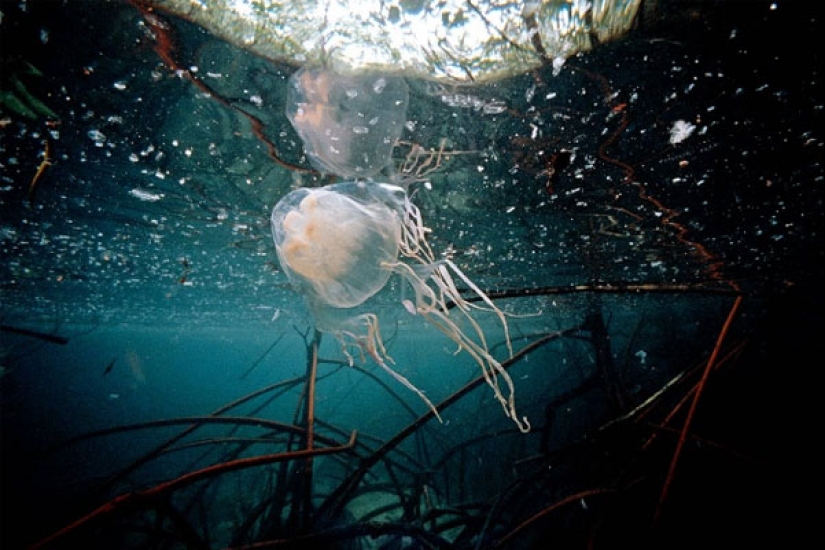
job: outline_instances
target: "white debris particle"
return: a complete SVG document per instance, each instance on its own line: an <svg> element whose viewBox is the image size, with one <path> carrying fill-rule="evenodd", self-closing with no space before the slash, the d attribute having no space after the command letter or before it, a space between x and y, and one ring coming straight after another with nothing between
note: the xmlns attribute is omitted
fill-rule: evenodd
<svg viewBox="0 0 825 550"><path fill-rule="evenodd" d="M153 193L140 188L134 188L128 192L130 195L142 201L151 202L155 202L160 200L163 198L163 194Z"/></svg>
<svg viewBox="0 0 825 550"><path fill-rule="evenodd" d="M105 135L100 131L96 129L92 129L87 132L87 136L91 139L97 144L100 145L104 143L107 139Z"/></svg>
<svg viewBox="0 0 825 550"><path fill-rule="evenodd" d="M558 76L567 58L560 56L553 59L552 64L552 72L553 76Z"/></svg>
<svg viewBox="0 0 825 550"><path fill-rule="evenodd" d="M680 143L689 137L693 133L697 126L683 120L677 120L670 129L670 143L674 145Z"/></svg>
<svg viewBox="0 0 825 550"><path fill-rule="evenodd" d="M122 81L116 81L113 85L114 88L119 91L127 90L127 86L126 82Z"/></svg>

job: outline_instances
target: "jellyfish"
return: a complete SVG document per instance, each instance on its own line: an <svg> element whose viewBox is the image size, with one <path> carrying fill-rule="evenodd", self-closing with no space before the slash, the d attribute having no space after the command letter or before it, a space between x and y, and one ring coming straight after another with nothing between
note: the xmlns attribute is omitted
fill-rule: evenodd
<svg viewBox="0 0 825 550"><path fill-rule="evenodd" d="M420 316L443 333L474 360L507 416L513 420L521 431L529 431L529 422L516 412L513 380L492 354L481 326L474 315L479 309L495 313L501 325L508 348L512 356L507 317L449 258L436 258L426 238L429 228L425 227L421 214L402 186L366 180L357 180L337 183L318 188L299 188L285 195L272 210L271 222L277 255L283 270L295 288L304 295L318 330L332 334L338 339L351 363L354 359L348 349L358 349L394 378L421 398L440 421L438 410L419 388L391 367L393 362L382 343L379 316L370 309L368 301L385 287L393 274L401 277L412 289L412 299L403 300L403 305L409 312ZM480 300L471 302L458 290L459 283Z"/></svg>
<svg viewBox="0 0 825 550"><path fill-rule="evenodd" d="M304 67L292 75L289 81L286 114L302 140L307 157L312 165L321 172L348 178L367 178L376 175L390 163L392 150L404 127L408 100L408 88L403 77L375 73L337 74L321 67Z"/></svg>

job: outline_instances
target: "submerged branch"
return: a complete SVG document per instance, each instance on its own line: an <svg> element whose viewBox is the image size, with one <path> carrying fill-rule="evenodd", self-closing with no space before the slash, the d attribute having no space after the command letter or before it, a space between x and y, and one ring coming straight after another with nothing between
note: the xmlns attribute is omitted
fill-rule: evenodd
<svg viewBox="0 0 825 550"><path fill-rule="evenodd" d="M357 431L353 431L348 442L342 445L313 449L307 449L282 453L264 455L239 459L210 466L190 472L146 490L127 493L113 499L78 520L31 546L31 550L45 547L89 522L117 511L132 511L147 506L153 506L163 501L158 499L172 492L196 482L213 476L237 470L279 462L310 458L316 456L341 452L351 449L355 446Z"/></svg>
<svg viewBox="0 0 825 550"><path fill-rule="evenodd" d="M497 299L568 294L586 292L615 294L630 293L691 293L729 295L742 295L739 291L726 287L713 287L702 284L694 284L688 283L680 284L638 283L598 283L564 286L551 286L515 289L507 289L495 291L485 291L486 296L491 299ZM464 302L477 302L483 299L468 292L468 297L461 296ZM455 302L451 302L447 304L449 309L456 307Z"/></svg>
<svg viewBox="0 0 825 550"><path fill-rule="evenodd" d="M355 490L368 471L388 453L435 416L433 410L428 410L405 428L400 431L392 438L388 440L372 454L363 459L358 469L333 492L330 496L319 508L318 513L319 517L335 511L343 505ZM577 327L549 333L525 346L508 359L501 363L501 368L506 370L530 353L548 343L566 335L578 331ZM479 376L437 404L437 408L442 411L454 404L477 387L485 383L485 376Z"/></svg>
<svg viewBox="0 0 825 550"><path fill-rule="evenodd" d="M710 373L714 367L725 339L742 301L743 297L739 296L732 306L719 334L714 348L698 383L678 440L660 496L655 515L655 519L659 518L674 476L675 469L680 457L699 401Z"/></svg>
<svg viewBox="0 0 825 550"><path fill-rule="evenodd" d="M47 450L45 454L88 440L115 434L160 427L186 424L190 424L198 426L202 424L222 424L245 425L273 429L277 431L290 433L305 436L306 430L302 427L261 418L207 416L193 416L149 421L88 432L66 440ZM315 438L325 444L336 445L335 440L316 434Z"/></svg>
<svg viewBox="0 0 825 550"><path fill-rule="evenodd" d="M62 345L66 345L70 339L60 336L22 328L5 325L0 325L0 332L4 332L37 338L38 339Z"/></svg>

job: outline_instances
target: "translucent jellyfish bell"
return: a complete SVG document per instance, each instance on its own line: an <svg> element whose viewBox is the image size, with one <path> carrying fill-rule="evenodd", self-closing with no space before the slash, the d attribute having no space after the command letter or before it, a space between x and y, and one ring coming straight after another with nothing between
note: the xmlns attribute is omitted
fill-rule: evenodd
<svg viewBox="0 0 825 550"><path fill-rule="evenodd" d="M319 171L344 177L363 178L374 176L390 163L392 150L404 127L408 100L408 88L403 78L375 73L337 74L321 67L304 67L291 76L288 88L286 115L303 141L305 153L313 166Z"/></svg>
<svg viewBox="0 0 825 550"><path fill-rule="evenodd" d="M418 209L410 200L403 188L369 181L339 183L319 188L301 188L286 195L274 208L271 220L276 249L282 268L294 286L305 296L318 330L334 334L346 351L352 344L372 357L378 365L415 393L438 415L436 408L423 392L388 365L392 362L383 346L378 315L371 309L368 300L382 289L394 273L400 276L413 288L414 301L405 300L403 307L413 314L421 316L455 342L461 351L466 351L481 368L485 379L506 413L522 431L529 431L529 423L516 415L513 383L508 373L489 351L485 334L474 316L475 311L484 310L494 313L501 323L508 348L510 343L506 317L478 287L449 259L436 259L426 239L427 232ZM469 302L463 298L456 285L456 280L481 299L481 306Z"/></svg>
<svg viewBox="0 0 825 550"><path fill-rule="evenodd" d="M289 194L276 205L272 215L272 223L276 248L283 268L293 284L310 291L319 300L335 308L351 308L361 304L384 287L392 272L383 265L397 261L399 249L400 227L397 215L383 203L366 196L360 201L354 193L359 190L357 184L349 183L314 189L301 188Z"/></svg>

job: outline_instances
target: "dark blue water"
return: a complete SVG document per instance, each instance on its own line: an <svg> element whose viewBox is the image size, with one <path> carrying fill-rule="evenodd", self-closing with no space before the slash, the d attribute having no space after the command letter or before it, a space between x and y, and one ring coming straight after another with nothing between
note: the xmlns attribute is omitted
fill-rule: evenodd
<svg viewBox="0 0 825 550"><path fill-rule="evenodd" d="M493 84L447 89L410 79L409 123L394 156L398 167L416 151L446 149L435 170L406 183L423 216L436 257L448 257L507 314L514 355L509 356L500 320L488 311L473 312L492 354L509 369L517 409L533 427L523 435L501 407L468 352L402 304L412 292L397 276L371 306L378 317L391 365L436 404L443 423L429 416L427 405L354 345L344 349L332 334L315 334L311 312L279 266L269 228L270 209L292 189L331 181L312 172L285 112L287 79L298 67L257 58L165 13L163 35L130 3L3 2L0 155L0 450L2 454L2 547L165 548L327 547L332 548L568 548L646 545L663 548L695 542L822 546L821 504L801 504L822 489L822 339L823 121L822 8L779 2L650 5L632 34L569 59L556 77L550 67ZM453 102L456 94L507 109L496 114ZM682 140L672 136L686 124L693 128Z"/></svg>

